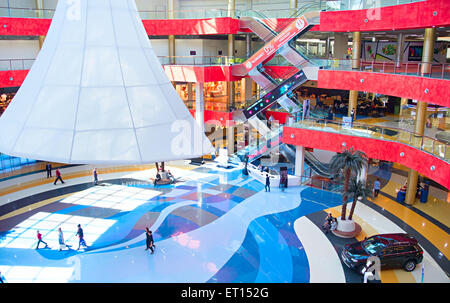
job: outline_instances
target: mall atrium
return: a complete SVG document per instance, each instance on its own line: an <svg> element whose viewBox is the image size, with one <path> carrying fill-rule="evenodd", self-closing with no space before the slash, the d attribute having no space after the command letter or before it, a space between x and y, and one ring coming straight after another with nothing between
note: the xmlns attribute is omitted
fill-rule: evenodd
<svg viewBox="0 0 450 303"><path fill-rule="evenodd" d="M437 0L17 0L0 0L0 237L0 282L11 283L348 283L449 283L450 169L450 0Z"/></svg>

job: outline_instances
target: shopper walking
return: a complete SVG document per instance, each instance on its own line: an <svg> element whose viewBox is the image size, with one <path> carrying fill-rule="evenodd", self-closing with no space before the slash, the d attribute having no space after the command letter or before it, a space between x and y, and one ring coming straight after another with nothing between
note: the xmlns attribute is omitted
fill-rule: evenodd
<svg viewBox="0 0 450 303"><path fill-rule="evenodd" d="M55 181L54 180L54 185L56 185L57 181L60 180L63 185L65 183L62 178L61 175L60 170L59 172L59 168L57 168L56 171L56 177L57 177Z"/></svg>
<svg viewBox="0 0 450 303"><path fill-rule="evenodd" d="M85 242L84 238L84 234L83 229L82 229L80 224L78 224L78 230L76 234L79 238L79 245L77 250L79 250L82 245L86 248L87 248L86 242Z"/></svg>
<svg viewBox="0 0 450 303"><path fill-rule="evenodd" d="M146 229L146 250L150 249L152 255L154 252L154 247L155 247L152 232L147 226Z"/></svg>
<svg viewBox="0 0 450 303"><path fill-rule="evenodd" d="M377 179L374 183L374 197L376 198L378 195L380 191L381 187L380 179L378 177Z"/></svg>
<svg viewBox="0 0 450 303"><path fill-rule="evenodd" d="M59 251L60 251L67 247L69 250L70 248L70 246L66 244L65 245L64 236L61 228L59 228L58 231L59 231L59 235L58 239L60 248L59 247Z"/></svg>
<svg viewBox="0 0 450 303"><path fill-rule="evenodd" d="M98 176L96 168L93 169L94 185L98 185Z"/></svg>
<svg viewBox="0 0 450 303"><path fill-rule="evenodd" d="M265 190L266 192L269 191L270 193L270 179L269 174L266 174Z"/></svg>
<svg viewBox="0 0 450 303"><path fill-rule="evenodd" d="M42 235L39 231L38 229L37 234L37 238L38 240L36 248L37 249L39 248L39 244L42 243L46 244L45 245L44 249L45 248L48 248L48 246L46 242L44 240L43 242Z"/></svg>
<svg viewBox="0 0 450 303"><path fill-rule="evenodd" d="M46 166L47 178L51 178L52 176L52 165L49 163L47 163Z"/></svg>

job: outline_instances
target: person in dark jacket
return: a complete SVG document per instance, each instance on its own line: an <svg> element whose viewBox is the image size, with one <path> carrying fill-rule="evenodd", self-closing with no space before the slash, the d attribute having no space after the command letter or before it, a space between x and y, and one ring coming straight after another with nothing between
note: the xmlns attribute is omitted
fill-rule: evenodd
<svg viewBox="0 0 450 303"><path fill-rule="evenodd" d="M96 168L93 169L94 185L98 185L98 174Z"/></svg>
<svg viewBox="0 0 450 303"><path fill-rule="evenodd" d="M49 163L46 164L47 178L51 178L52 176L52 165Z"/></svg>
<svg viewBox="0 0 450 303"><path fill-rule="evenodd" d="M82 244L86 249L87 247L87 245L84 239L84 234L83 229L82 229L80 224L78 224L78 230L76 234L79 238L79 246L77 250L79 250Z"/></svg>
<svg viewBox="0 0 450 303"><path fill-rule="evenodd" d="M269 174L266 174L265 190L266 192L269 191L270 193L270 179Z"/></svg>
<svg viewBox="0 0 450 303"><path fill-rule="evenodd" d="M152 254L154 253L154 249L155 247L152 232L147 226L146 229L146 250L150 249Z"/></svg>

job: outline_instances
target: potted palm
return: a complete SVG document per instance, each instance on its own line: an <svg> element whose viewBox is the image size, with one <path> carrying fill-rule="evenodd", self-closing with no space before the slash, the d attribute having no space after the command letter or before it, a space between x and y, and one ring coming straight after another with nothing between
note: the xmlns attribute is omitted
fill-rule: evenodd
<svg viewBox="0 0 450 303"><path fill-rule="evenodd" d="M370 186L365 186L367 185L363 182L354 177L350 179L349 187L347 193L348 198L353 200L353 201L348 218L348 220L352 220L352 219L357 202L357 201L361 201L372 197L372 190Z"/></svg>
<svg viewBox="0 0 450 303"><path fill-rule="evenodd" d="M335 174L340 173L342 170L344 177L343 200L341 215L342 218L338 219L338 224L337 231L341 231L347 233L351 233L356 230L356 226L353 220L346 218L347 210L347 204L349 196L349 191L350 179L353 174L357 176L359 175L366 165L368 158L364 153L360 151L355 151L352 147L351 149L342 151L333 156L330 163L330 170Z"/></svg>

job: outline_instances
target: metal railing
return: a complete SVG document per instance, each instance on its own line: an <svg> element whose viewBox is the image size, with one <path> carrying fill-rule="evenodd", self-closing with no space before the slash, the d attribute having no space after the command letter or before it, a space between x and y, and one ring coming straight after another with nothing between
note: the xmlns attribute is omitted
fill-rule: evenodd
<svg viewBox="0 0 450 303"><path fill-rule="evenodd" d="M204 66L227 65L239 64L245 61L245 59L236 57L224 56L157 56L162 65L187 65Z"/></svg>
<svg viewBox="0 0 450 303"><path fill-rule="evenodd" d="M366 9L389 6L425 1L426 0L343 0L339 1L319 0L310 0L305 3L315 5L315 9L322 11L330 11L353 10ZM142 19L167 19L171 18L178 19L190 19L219 18L231 16L232 11L225 8L212 8L207 8L191 10L176 10L172 11L164 10L138 10ZM31 8L9 7L0 7L0 17L33 18L43 18L50 19L53 17L55 9L41 9ZM268 18L290 18L298 10L303 9L301 7L297 9L287 8L256 9L238 9L234 10L235 15L249 15L256 11L260 12Z"/></svg>
<svg viewBox="0 0 450 303"><path fill-rule="evenodd" d="M9 173L15 170L28 166L37 162L38 161L30 159L15 157L11 156L0 153L0 178L3 177L7 176L7 173Z"/></svg>
<svg viewBox="0 0 450 303"><path fill-rule="evenodd" d="M33 64L35 60L36 59L0 59L0 71L19 70L29 70Z"/></svg>
<svg viewBox="0 0 450 303"><path fill-rule="evenodd" d="M450 80L450 64L446 63L405 62L381 61L360 61L360 68L352 68L353 59L332 59L310 58L311 61L327 70L350 71L377 72L375 73L397 74ZM183 65L206 66L227 66L236 64L240 64L246 60L246 58L223 56L177 56L173 57L167 56L157 56L162 65ZM0 71L17 70L29 70L36 59L0 59ZM278 75L275 71L267 69L272 76L278 79L285 79L292 75L297 70L283 57L276 55L265 65L270 66L291 66L293 69L289 69ZM429 72L423 73L424 69Z"/></svg>
<svg viewBox="0 0 450 303"><path fill-rule="evenodd" d="M406 75L440 79L450 79L450 64L444 63L412 62L402 62L392 61L374 60L368 61L353 59L322 59L320 60L322 66L326 69L332 70L351 71L357 71L372 72L394 74L401 74ZM360 63L358 68L352 68L358 60Z"/></svg>
<svg viewBox="0 0 450 303"><path fill-rule="evenodd" d="M353 136L380 139L387 141L391 141L405 144L430 154L449 163L450 161L450 151L449 144L431 137L425 136L420 136L413 132L406 129L366 124L355 122L349 124L341 121L321 119L313 119L310 118L298 121L290 126L293 127L323 131L334 133L339 133Z"/></svg>
<svg viewBox="0 0 450 303"><path fill-rule="evenodd" d="M312 168L306 168L301 176L296 176L295 177L299 179L301 185L307 186L333 192L342 193L344 185L342 180L330 180L319 176L313 173ZM270 176L279 176L280 174L278 170L268 167ZM248 164L248 168L254 171L260 171L256 166L252 164ZM294 177L294 176L288 175L289 180L289 176Z"/></svg>

